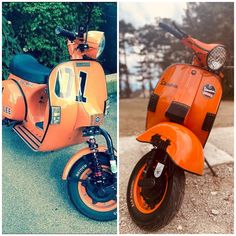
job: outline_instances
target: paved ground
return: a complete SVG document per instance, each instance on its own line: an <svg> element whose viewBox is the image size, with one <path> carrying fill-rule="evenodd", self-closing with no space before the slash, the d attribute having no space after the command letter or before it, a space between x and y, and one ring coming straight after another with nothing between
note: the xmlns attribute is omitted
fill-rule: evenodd
<svg viewBox="0 0 236 236"><path fill-rule="evenodd" d="M2 189L3 194L2 197L2 218L3 216L2 225L3 233L9 233L14 234L19 233L23 234L30 233L55 233L78 233L93 233L114 234L117 230L117 221L107 222L99 222L91 220L77 212L68 197L66 183L61 180L62 171L67 161L82 145L66 148L59 151L47 153L35 153L29 149L23 141L9 128L4 127L2 133L3 156L2 163L3 166L2 177L3 184ZM106 120L105 128L109 131L113 139L115 146L117 145L116 138L116 112L117 102L113 97L111 105L110 113Z"/></svg>
<svg viewBox="0 0 236 236"><path fill-rule="evenodd" d="M182 206L179 212L169 225L159 231L151 233L233 233L234 227L234 215L233 208L234 194L233 190L234 182L234 174L233 155L234 151L233 138L233 102L222 102L214 127L212 131L205 149L205 154L210 163L214 165L214 169L217 173L219 177L213 177L208 169L205 169L203 176L195 176L186 172L186 187L184 199ZM142 144L135 141L135 137L144 130L145 116L141 111L146 109L147 99L131 99L120 101L120 132L121 136L119 144L120 148L120 233L126 234L127 233L134 234L147 233L136 226L132 221L127 210L126 199L126 190L129 177L134 166L137 162L151 147L147 144Z"/></svg>

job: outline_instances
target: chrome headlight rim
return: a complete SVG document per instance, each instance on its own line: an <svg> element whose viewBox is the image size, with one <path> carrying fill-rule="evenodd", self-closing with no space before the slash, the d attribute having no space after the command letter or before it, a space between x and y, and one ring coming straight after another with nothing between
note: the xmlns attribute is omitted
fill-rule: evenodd
<svg viewBox="0 0 236 236"><path fill-rule="evenodd" d="M218 71L222 69L226 62L228 54L228 52L225 46L223 45L219 45L215 47L210 51L209 52L206 59L208 69L212 71ZM208 60L209 62L209 57L213 55L210 54L213 53L214 49L215 50L219 48L223 48L225 53L225 57L224 61L221 66L216 69L215 69L210 66Z"/></svg>
<svg viewBox="0 0 236 236"><path fill-rule="evenodd" d="M98 49L96 57L97 58L102 54L105 48L105 42L106 44L105 35L103 35L99 43Z"/></svg>

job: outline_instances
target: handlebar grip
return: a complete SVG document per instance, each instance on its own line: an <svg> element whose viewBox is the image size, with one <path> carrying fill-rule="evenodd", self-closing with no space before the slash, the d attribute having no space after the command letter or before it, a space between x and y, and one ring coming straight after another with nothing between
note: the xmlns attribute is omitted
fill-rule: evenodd
<svg viewBox="0 0 236 236"><path fill-rule="evenodd" d="M183 35L179 32L174 29L170 26L164 23L160 22L159 24L159 28L160 27L171 34L177 38L181 40L183 37Z"/></svg>
<svg viewBox="0 0 236 236"><path fill-rule="evenodd" d="M71 41L75 40L76 38L76 37L75 33L64 29L63 28L58 26L57 28L56 26L55 32L58 36L59 35L66 37Z"/></svg>

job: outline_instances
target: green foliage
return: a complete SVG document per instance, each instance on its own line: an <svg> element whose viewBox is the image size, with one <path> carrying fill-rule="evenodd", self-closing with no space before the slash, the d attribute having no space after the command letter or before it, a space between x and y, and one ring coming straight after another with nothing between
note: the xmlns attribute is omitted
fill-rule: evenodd
<svg viewBox="0 0 236 236"><path fill-rule="evenodd" d="M66 44L66 39L55 34L55 27L60 26L71 31L77 29L80 25L84 26L87 20L88 8L89 3L67 2L4 2L2 6L4 18L12 22L12 26L15 33L16 39L19 43L20 48L26 53L33 55L41 63L52 68L60 62L65 61L69 59ZM101 30L101 26L106 23L104 18L105 12L103 12L103 5L109 5L109 3L97 3L93 9L89 30ZM9 65L5 63L8 59L3 55L4 69ZM6 34L4 27L3 29L3 34ZM116 5L112 6L116 9Z"/></svg>
<svg viewBox="0 0 236 236"><path fill-rule="evenodd" d="M105 4L101 4L102 13L102 17L104 21L101 26L101 30L105 32L106 41L106 45L103 53L100 59L103 64L107 66L105 66L105 71L111 73L116 73L117 71L117 12L116 3L107 3Z"/></svg>
<svg viewBox="0 0 236 236"><path fill-rule="evenodd" d="M3 79L7 78L8 72L9 74L8 68L11 60L14 55L22 51L21 50L21 49L18 42L14 37L14 32L12 28L12 25L10 21L7 21L5 17L2 17L2 56L4 60L3 61L2 65L3 69L2 74Z"/></svg>

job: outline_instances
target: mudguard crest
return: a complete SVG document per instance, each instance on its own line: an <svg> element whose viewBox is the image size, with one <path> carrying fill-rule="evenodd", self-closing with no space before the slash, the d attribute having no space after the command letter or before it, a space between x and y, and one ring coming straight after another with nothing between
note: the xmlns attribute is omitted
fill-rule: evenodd
<svg viewBox="0 0 236 236"><path fill-rule="evenodd" d="M187 128L181 125L171 122L163 122L156 125L149 129L139 136L137 138L138 141L151 143L152 137L156 135L160 135L162 140L170 140L170 144L167 146L166 150L169 155L175 164L185 170L193 173L199 175L203 175L204 163L204 158L203 149L202 145L197 137Z"/></svg>

